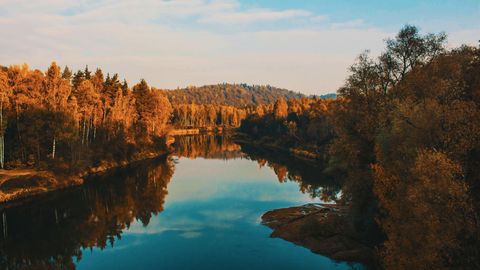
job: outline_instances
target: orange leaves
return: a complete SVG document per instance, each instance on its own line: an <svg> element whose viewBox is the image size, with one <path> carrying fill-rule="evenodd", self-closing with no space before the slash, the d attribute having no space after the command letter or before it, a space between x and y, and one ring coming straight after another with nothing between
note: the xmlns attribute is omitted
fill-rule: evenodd
<svg viewBox="0 0 480 270"><path fill-rule="evenodd" d="M274 105L274 115L276 119L280 119L285 118L288 114L288 106L286 102L283 98L281 98L277 100Z"/></svg>
<svg viewBox="0 0 480 270"><path fill-rule="evenodd" d="M205 105L203 104L179 104L173 106L172 124L181 127L197 127L195 128L220 126L233 127L239 127L242 120L246 118L247 114L247 109L243 108L238 108L233 106L229 106L209 104Z"/></svg>

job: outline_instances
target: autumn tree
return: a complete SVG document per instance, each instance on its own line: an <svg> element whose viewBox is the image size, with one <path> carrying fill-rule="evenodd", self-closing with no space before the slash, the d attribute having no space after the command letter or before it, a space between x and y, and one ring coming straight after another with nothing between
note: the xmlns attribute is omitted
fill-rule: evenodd
<svg viewBox="0 0 480 270"><path fill-rule="evenodd" d="M93 126L95 122L95 111L100 101L100 97L98 93L95 89L94 84L89 80L83 80L77 88L74 94L76 98L77 103L79 107L79 112L81 116L81 138L82 146L85 142L87 145L89 140L90 134L90 130Z"/></svg>
<svg viewBox="0 0 480 270"><path fill-rule="evenodd" d="M171 111L171 106L168 100L159 92L151 89L148 85L145 80L142 79L138 84L133 87L133 94L138 115L138 126L140 133L145 136L149 134L158 135L161 128L166 124L170 117Z"/></svg>
<svg viewBox="0 0 480 270"><path fill-rule="evenodd" d="M279 119L284 118L288 115L288 105L284 99L282 98L281 98L277 100L274 105L274 114L275 118Z"/></svg>
<svg viewBox="0 0 480 270"><path fill-rule="evenodd" d="M0 168L3 169L5 164L5 133L7 125L7 118L5 113L9 108L10 103L9 100L12 94L11 89L8 83L8 74L4 70L0 70Z"/></svg>

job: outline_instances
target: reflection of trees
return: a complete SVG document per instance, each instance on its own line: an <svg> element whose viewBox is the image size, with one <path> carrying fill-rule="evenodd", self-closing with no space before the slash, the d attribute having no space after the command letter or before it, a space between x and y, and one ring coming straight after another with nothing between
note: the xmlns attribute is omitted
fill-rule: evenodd
<svg viewBox="0 0 480 270"><path fill-rule="evenodd" d="M182 136L175 137L175 149L174 154L179 156L193 158L200 157L212 159L232 159L244 156L239 145L234 143L229 136L226 135L222 136L210 134L203 134L205 135Z"/></svg>
<svg viewBox="0 0 480 270"><path fill-rule="evenodd" d="M311 197L318 197L324 201L328 201L333 200L341 189L341 182L336 179L335 174L325 172L323 168L317 164L293 158L289 155L282 153L263 150L242 144L241 147L243 152L247 154L248 158L257 161L260 167L267 166L273 170L277 176L279 182L283 183L287 181L293 181L298 183L301 192L310 194Z"/></svg>
<svg viewBox="0 0 480 270"><path fill-rule="evenodd" d="M73 258L80 260L82 256L82 249L97 247L102 249L109 245L113 246L115 239L120 239L122 232L136 219L147 225L152 215L162 211L167 191L167 186L173 174L173 166L171 161L163 159L141 163L127 169L123 169L114 173L100 177L80 188L49 196L21 206L4 210L7 218L7 229L0 242L0 269L75 269Z"/></svg>
<svg viewBox="0 0 480 270"><path fill-rule="evenodd" d="M338 173L326 173L322 167L317 164L293 158L285 154L268 150L263 151L259 149L246 145L238 145L228 136L221 136L209 134L203 135L181 136L176 137L174 154L179 156L193 158L199 157L215 159L231 159L241 157L245 157L257 161L260 167L267 166L273 170L278 178L279 182L293 181L298 183L301 192L310 194L313 197L318 197L325 201L329 201L335 198L341 188L341 184Z"/></svg>

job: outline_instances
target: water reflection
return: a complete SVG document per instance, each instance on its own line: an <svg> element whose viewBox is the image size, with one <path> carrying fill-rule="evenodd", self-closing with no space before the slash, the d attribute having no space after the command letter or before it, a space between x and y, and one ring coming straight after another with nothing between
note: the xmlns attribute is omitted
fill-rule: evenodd
<svg viewBox="0 0 480 270"><path fill-rule="evenodd" d="M20 205L12 206L4 205L1 210L5 221L1 228L4 236L0 238L0 269L129 269L136 268L147 269L170 268L183 269L218 269L228 267L232 269L270 269L306 269L314 266L327 269L348 269L350 265L340 264L279 239L268 239L269 229L257 223L261 214L270 209L317 201L318 196L330 200L340 190L332 179L321 173L321 168L277 154L273 155L233 143L230 138L206 135L177 138L173 156L144 162L90 180L82 187L51 194ZM190 256L188 260L181 259L186 255Z"/></svg>
<svg viewBox="0 0 480 270"><path fill-rule="evenodd" d="M294 158L288 154L259 149L246 144L238 144L228 135L222 135L202 134L204 135L184 136L175 137L174 154L179 157L215 159L222 159L227 160L241 158L246 158L257 162L261 168L266 166L272 169L275 173L279 182L283 183L287 181L292 181L298 183L300 192L309 194L313 198L320 198L325 202L332 202L337 198L342 186L340 181L338 175L326 172L321 166L316 163Z"/></svg>
<svg viewBox="0 0 480 270"><path fill-rule="evenodd" d="M298 183L300 192L309 194L313 198L319 198L325 202L331 202L337 199L342 187L341 183L335 175L324 171L324 168L315 163L295 158L286 154L259 149L243 143L241 146L242 151L248 158L257 162L260 167L266 166L272 169L275 173L279 182L284 183L288 181L292 181Z"/></svg>
<svg viewBox="0 0 480 270"><path fill-rule="evenodd" d="M201 134L203 135L183 136L179 136L175 137L174 150L174 155L181 157L196 158L201 157L211 159L224 159L224 160L240 158L246 156L242 153L240 145L234 143L229 135L220 136L209 134Z"/></svg>
<svg viewBox="0 0 480 270"><path fill-rule="evenodd" d="M94 179L81 188L52 194L29 203L15 207L6 208L2 210L6 217L6 233L0 243L0 269L75 269L74 261L82 260L82 249L96 247L102 249L108 246L113 246L116 239L121 239L123 231L128 228L134 220L139 220L144 226L148 225L152 216L157 214L163 210L168 184L173 174L173 165L169 159L160 159L146 162Z"/></svg>

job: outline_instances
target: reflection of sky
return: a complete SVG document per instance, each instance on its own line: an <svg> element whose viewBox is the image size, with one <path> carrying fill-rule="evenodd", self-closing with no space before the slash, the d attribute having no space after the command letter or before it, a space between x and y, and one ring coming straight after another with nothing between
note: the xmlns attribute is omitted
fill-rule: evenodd
<svg viewBox="0 0 480 270"><path fill-rule="evenodd" d="M193 160L181 158L175 169L175 173L169 185L164 211L152 219L146 228L139 222L134 222L128 230L122 234L122 239L115 242L114 248L109 248L103 252L97 249L91 251L85 250L82 260L78 263L78 269L257 269L349 269L349 265L342 263L336 263L325 257L311 253L309 250L280 239L268 238L271 230L259 223L259 217L267 210L312 202L308 194L300 194L298 184L293 182L279 183L273 171L267 167L259 168L257 163L247 160L217 160L197 159Z"/></svg>

